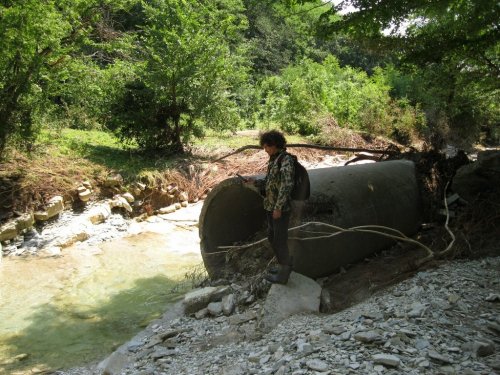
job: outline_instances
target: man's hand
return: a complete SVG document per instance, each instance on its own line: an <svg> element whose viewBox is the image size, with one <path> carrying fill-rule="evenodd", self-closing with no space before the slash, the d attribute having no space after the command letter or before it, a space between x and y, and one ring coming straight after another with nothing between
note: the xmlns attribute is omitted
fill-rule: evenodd
<svg viewBox="0 0 500 375"><path fill-rule="evenodd" d="M273 219L277 220L278 219L282 216L282 211L280 210L275 210L277 209L273 210Z"/></svg>

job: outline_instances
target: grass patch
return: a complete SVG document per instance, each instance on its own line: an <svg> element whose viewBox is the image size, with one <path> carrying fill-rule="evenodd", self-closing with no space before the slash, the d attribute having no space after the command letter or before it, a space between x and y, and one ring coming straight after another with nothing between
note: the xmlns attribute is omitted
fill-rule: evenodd
<svg viewBox="0 0 500 375"><path fill-rule="evenodd" d="M70 194L76 198L76 188L87 179L94 187L98 187L111 173L121 173L127 184L139 180L146 183L150 186L163 187L175 182L193 197L203 193L204 185L217 183L217 178L225 178L230 172L226 171L216 176L210 171L210 159L219 157L246 145L258 145L258 133L254 131L240 132L238 134L210 132L203 138L193 140L187 148L191 153L176 155L149 155L141 154L136 146L125 147L112 133L96 130L63 129L55 131L46 129L42 132L34 149L28 155L12 148L7 159L0 166L0 198L6 202L0 209L0 219L13 210L23 212L29 207L41 208L52 196ZM290 136L286 137L290 143L303 142L304 138Z"/></svg>
<svg viewBox="0 0 500 375"><path fill-rule="evenodd" d="M136 145L125 146L112 134L108 132L93 130L89 131L73 129L64 129L58 133L47 131L43 132L40 138L40 143L50 155L57 157L70 158L77 158L84 159L93 164L122 174L124 178L133 178L142 174L172 167L174 164L175 157L162 156L156 155L152 157L140 153Z"/></svg>
<svg viewBox="0 0 500 375"><path fill-rule="evenodd" d="M202 148L209 152L219 152L223 150L234 150L247 145L259 145L258 131L243 131L235 134L231 132L217 132L209 131L204 137L193 141L194 149ZM298 135L287 135L286 138L288 143L306 143L306 138Z"/></svg>

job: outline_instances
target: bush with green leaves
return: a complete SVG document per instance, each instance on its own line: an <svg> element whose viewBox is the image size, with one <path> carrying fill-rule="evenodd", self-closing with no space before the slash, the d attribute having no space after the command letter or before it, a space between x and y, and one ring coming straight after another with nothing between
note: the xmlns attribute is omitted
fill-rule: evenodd
<svg viewBox="0 0 500 375"><path fill-rule="evenodd" d="M0 155L4 150L10 137L16 135L23 137L30 137L35 134L32 127L34 114L39 107L41 98L39 80L51 62L55 61L63 53L66 43L65 39L71 35L73 18L70 12L64 12L71 6L63 5L57 10L51 2L41 2L33 0L28 0L23 2L3 2L0 6L0 69Z"/></svg>
<svg viewBox="0 0 500 375"><path fill-rule="evenodd" d="M370 77L365 72L351 67L341 67L334 56L328 56L321 64L305 59L299 64L285 68L280 76L274 76L263 79L260 85L260 100L262 104L259 114L261 121L277 125L289 133L299 133L305 135L316 134L321 130L316 121L326 115L333 117L340 126L348 129L366 131L375 134L394 136L399 139L408 141L426 126L419 109L410 105L407 101L394 101L389 95L390 87L380 67Z"/></svg>
<svg viewBox="0 0 500 375"><path fill-rule="evenodd" d="M239 120L232 87L246 78L238 45L246 20L241 16L242 8L240 1L222 2L215 0L203 2L186 2L179 0L155 0L143 5L143 10L147 20L143 28L137 53L143 58L144 64L137 64L134 79L127 83L114 108L111 126L122 139L135 142L144 150L156 152L183 152L183 140L194 134L199 134L203 127L224 129L237 127Z"/></svg>

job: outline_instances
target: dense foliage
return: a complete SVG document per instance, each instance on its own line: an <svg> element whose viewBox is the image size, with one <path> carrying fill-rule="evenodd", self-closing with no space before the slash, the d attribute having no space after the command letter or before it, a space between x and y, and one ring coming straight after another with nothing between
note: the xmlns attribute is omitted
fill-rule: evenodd
<svg viewBox="0 0 500 375"><path fill-rule="evenodd" d="M464 140L472 141L477 140L481 128L499 139L500 110L497 104L499 100L500 52L499 3L492 0L477 1L473 0L450 0L432 1L404 0L344 0L323 13L322 31L326 35L335 35L341 30L373 50L384 51L392 56L399 72L392 71L392 76L398 79L390 85L395 87L394 94L407 97L412 104L419 103L425 109L428 121L434 133L455 141ZM289 4L308 4L312 8L316 1L304 0L289 0ZM355 9L339 19L332 20L331 16L346 9Z"/></svg>
<svg viewBox="0 0 500 375"><path fill-rule="evenodd" d="M494 1L450 0L427 2L412 0L347 0L333 4L319 0L282 0L273 2L253 0L47 0L9 0L0 3L0 156L8 145L20 144L30 149L36 144L37 131L43 127L111 130L123 141L144 150L164 153L181 152L191 136L202 136L207 129L232 130L242 127L278 127L290 133L313 134L324 132L323 119L328 118L340 127L386 135L403 142L409 142L418 135L441 141L477 142L481 129L498 138L499 111L498 106L499 47L498 6ZM338 13L353 5L355 12Z"/></svg>

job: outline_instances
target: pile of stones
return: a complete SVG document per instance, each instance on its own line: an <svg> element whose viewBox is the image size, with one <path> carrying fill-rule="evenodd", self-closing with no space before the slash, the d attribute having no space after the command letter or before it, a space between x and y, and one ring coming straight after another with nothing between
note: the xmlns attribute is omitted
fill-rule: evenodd
<svg viewBox="0 0 500 375"><path fill-rule="evenodd" d="M500 257L480 260L451 262L439 268L420 272L413 277L372 297L364 302L332 315L310 314L296 315L285 320L269 333L259 332L258 317L266 301L256 300L244 308L244 304L231 305L221 302L220 308L208 310L206 314L189 314L174 318L167 314L127 344L120 360L108 361L98 369L80 369L80 374L90 371L112 374L297 374L470 374L494 374L500 371ZM190 310L199 312L199 305Z"/></svg>

